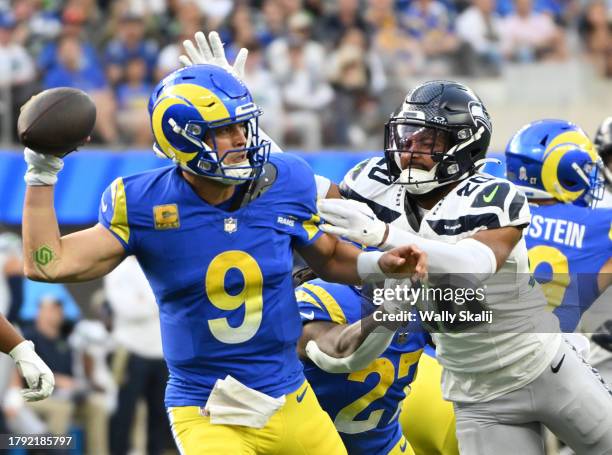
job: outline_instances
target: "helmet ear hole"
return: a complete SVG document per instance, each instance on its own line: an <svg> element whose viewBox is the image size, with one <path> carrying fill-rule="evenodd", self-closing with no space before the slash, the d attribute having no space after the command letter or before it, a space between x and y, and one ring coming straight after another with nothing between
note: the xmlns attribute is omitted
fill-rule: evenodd
<svg viewBox="0 0 612 455"><path fill-rule="evenodd" d="M571 188L577 185L578 183L577 181L568 179L561 179L560 182L566 187Z"/></svg>

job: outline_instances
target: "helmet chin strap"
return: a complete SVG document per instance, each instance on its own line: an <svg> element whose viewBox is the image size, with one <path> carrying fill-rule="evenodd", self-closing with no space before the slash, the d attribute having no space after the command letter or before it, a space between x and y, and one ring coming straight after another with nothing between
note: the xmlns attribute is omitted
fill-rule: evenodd
<svg viewBox="0 0 612 455"><path fill-rule="evenodd" d="M436 170L439 163L437 163L428 171L417 169L404 169L395 183L404 184L407 192L414 195L424 195L436 189L450 184L459 182L466 178L470 175L468 171L458 178L444 182L435 181Z"/></svg>
<svg viewBox="0 0 612 455"><path fill-rule="evenodd" d="M229 185L238 185L244 183L246 179L250 177L252 170L243 166L249 166L249 159L242 160L243 161L229 165L220 164L218 171L221 171L222 167L224 174L219 176L209 177L213 179Z"/></svg>
<svg viewBox="0 0 612 455"><path fill-rule="evenodd" d="M244 183L251 175L252 169L242 168L250 163L248 160L244 160L244 161L230 165L220 165L216 172L221 172L221 166L224 173L216 175L203 175L195 172L187 166L180 165L182 169L184 169L189 172L200 177L214 180L227 185L231 185L235 186Z"/></svg>
<svg viewBox="0 0 612 455"><path fill-rule="evenodd" d="M502 165L502 161L498 159L494 158L484 158L475 162L474 165L475 169L478 170L483 167L488 163L492 163L498 165Z"/></svg>
<svg viewBox="0 0 612 455"><path fill-rule="evenodd" d="M437 162L429 171L408 168L401 171L400 175L396 181L398 183L406 185L406 191L416 195L425 194L440 186L439 182L435 181L435 177L438 164Z"/></svg>

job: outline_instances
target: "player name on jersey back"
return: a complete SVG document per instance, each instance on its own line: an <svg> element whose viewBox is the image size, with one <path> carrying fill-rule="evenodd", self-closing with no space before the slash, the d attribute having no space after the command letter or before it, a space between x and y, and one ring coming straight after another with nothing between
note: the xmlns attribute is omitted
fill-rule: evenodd
<svg viewBox="0 0 612 455"><path fill-rule="evenodd" d="M544 217L540 215L533 215L531 219L531 223L529 228L528 235L535 239L541 239L563 245L570 246L576 248L582 248L586 229L586 225L567 220Z"/></svg>

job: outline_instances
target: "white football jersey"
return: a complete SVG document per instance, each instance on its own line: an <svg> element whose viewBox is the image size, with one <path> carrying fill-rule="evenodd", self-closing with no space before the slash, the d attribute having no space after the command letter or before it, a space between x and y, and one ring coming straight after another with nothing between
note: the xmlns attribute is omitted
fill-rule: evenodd
<svg viewBox="0 0 612 455"><path fill-rule="evenodd" d="M456 324L432 331L438 359L444 368L442 383L445 398L454 401L468 402L487 401L510 391L518 389L538 377L551 362L560 345L561 337L557 318L546 309L546 300L538 284L530 275L525 240L521 239L499 271L484 282L486 299L482 309L492 311L492 322L476 325L469 333ZM372 158L359 164L348 172L340 187L342 196L367 203L380 219L397 227L414 232L423 237L451 244L472 236L478 231L512 226L525 227L529 224L530 216L527 200L509 181L486 174L478 173L462 181L430 210L425 212L420 224L413 213L404 185L389 185L384 158ZM412 217L412 227L408 221Z"/></svg>

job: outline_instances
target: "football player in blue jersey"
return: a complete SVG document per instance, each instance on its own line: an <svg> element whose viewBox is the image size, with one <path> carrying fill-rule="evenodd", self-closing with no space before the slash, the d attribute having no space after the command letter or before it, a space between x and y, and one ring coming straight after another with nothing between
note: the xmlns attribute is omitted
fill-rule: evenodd
<svg viewBox="0 0 612 455"><path fill-rule="evenodd" d="M526 231L526 237L530 268L537 280L541 282L549 305L559 319L563 332L575 332L581 317L608 286L612 280L612 240L610 236L612 219L612 209L591 209L602 197L604 182L601 173L601 162L590 139L576 124L562 120L539 120L526 125L512 137L506 149L507 178L527 195L532 213L531 225Z"/></svg>
<svg viewBox="0 0 612 455"><path fill-rule="evenodd" d="M351 286L330 283L319 279L311 279L295 290L303 326L303 332L298 345L307 378L325 411L329 414L341 436L349 453L357 455L374 454L415 454L403 434L398 418L402 403L416 374L418 362L429 337L418 324L405 325L399 329L382 327L374 318L373 312L378 308L372 304L372 296L366 296L362 289ZM365 342L356 350L351 345L354 339L352 332L359 331L367 336L377 327L373 342Z"/></svg>
<svg viewBox="0 0 612 455"><path fill-rule="evenodd" d="M101 197L98 225L61 238L53 206L53 187L63 163L61 158L26 149L26 195L23 217L25 271L29 278L49 282L85 281L103 276L120 263L127 254L136 256L155 294L159 306L163 346L170 373L165 402L177 444L183 454L270 453L303 454L346 453L327 413L323 412L306 380L295 347L302 328L292 286L292 252L294 247L318 275L332 281L359 284L363 278L380 279L392 273L407 277L426 268L425 255L409 245L387 253L365 252L320 231L317 224L315 178L309 166L294 154L269 154L270 143L259 136L257 122L261 112L246 87L227 70L211 65L196 65L173 72L159 83L151 95L149 109L157 154L171 159L176 165L114 180Z"/></svg>

